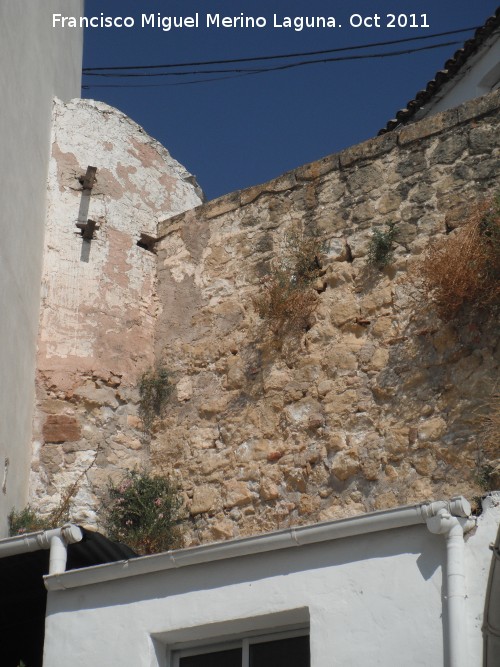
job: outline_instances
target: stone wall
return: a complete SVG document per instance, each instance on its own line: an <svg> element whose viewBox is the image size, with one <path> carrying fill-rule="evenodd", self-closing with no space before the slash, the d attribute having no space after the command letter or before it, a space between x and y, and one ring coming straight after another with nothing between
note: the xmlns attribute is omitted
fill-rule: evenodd
<svg viewBox="0 0 500 667"><path fill-rule="evenodd" d="M156 327L156 355L168 368L177 385L166 414L151 443L154 466L176 477L182 487L189 515L188 544L266 531L291 524L345 516L460 493L470 497L482 493L478 480L481 464L496 462L481 453L478 422L498 377L498 330L488 317L466 326L442 323L408 277L432 240L451 232L481 200L498 189L500 158L500 92L496 93L305 166L261 186L231 194L161 223L158 251L158 295L162 308ZM271 274L283 248L287 231L294 228L323 239L320 276L315 286L318 301L312 326L292 346L280 351L270 343L253 304L265 276ZM391 222L397 223L395 259L381 272L368 265L367 256L371 235Z"/></svg>
<svg viewBox="0 0 500 667"><path fill-rule="evenodd" d="M73 519L94 524L94 511L99 502L94 494L106 486L107 478L143 462L146 452L137 412L137 379L154 361L154 325L161 306L156 298L155 255L142 240L157 237L158 221L201 203L200 192L192 176L159 144L122 113L100 102L78 99L68 104L55 102L51 157L49 170L41 310L38 346L31 493L31 503L50 513L76 484L77 492L72 499ZM85 240L76 224L79 218L94 220L98 225L91 240ZM89 197L82 190L82 180L89 166L97 167L96 180Z"/></svg>
<svg viewBox="0 0 500 667"><path fill-rule="evenodd" d="M453 232L482 199L497 191L500 160L500 92L299 168L273 181L202 204L192 177L128 118L107 106L87 100L57 105L50 178L39 347L32 483L32 504L49 513L71 490L71 518L92 525L109 477L119 478L125 470L141 464L175 477L186 502L186 544L261 532L288 525L342 517L436 497L480 495L482 465L498 463L495 452L480 452L479 423L498 376L498 329L488 316L464 324L442 322L420 295L410 275L432 240ZM265 279L275 271L292 229L321 241L320 266L312 294L316 302L310 325L282 346L268 332L254 305ZM144 371L160 361L167 369L174 389L162 419L147 434L138 416L138 383ZM394 259L383 271L370 266L366 256L375 230L386 230L389 223L398 223ZM82 203L81 178L90 164L98 169L88 214L100 227L88 244L75 225ZM142 233L159 238L155 254L136 244Z"/></svg>

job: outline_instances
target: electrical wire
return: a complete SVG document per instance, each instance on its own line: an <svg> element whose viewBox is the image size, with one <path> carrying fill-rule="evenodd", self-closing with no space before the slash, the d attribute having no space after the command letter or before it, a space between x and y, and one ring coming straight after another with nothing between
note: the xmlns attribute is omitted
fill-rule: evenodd
<svg viewBox="0 0 500 667"><path fill-rule="evenodd" d="M92 75L96 72L106 72L126 70L163 69L182 67L189 67L239 63L257 61L262 61L319 55L379 47L429 39L462 33L476 30L481 26L475 26L466 28L449 31L380 42L375 42L366 44L322 50L284 54L217 60L149 65L118 66L102 67L87 67L83 68L83 75Z"/></svg>
<svg viewBox="0 0 500 667"><path fill-rule="evenodd" d="M282 70L310 64L345 61L379 57L383 57L401 55L455 45L461 43L456 41L452 41L406 50L375 54L369 54L345 56L323 59L300 61L293 63L287 63L283 65L278 65L266 68L254 68L246 69L238 68L203 70L195 70L179 72L143 73L122 73L116 74L96 73L94 76L113 78L159 77L176 76L196 75L220 73L257 73Z"/></svg>
<svg viewBox="0 0 500 667"><path fill-rule="evenodd" d="M251 75L260 74L275 71L280 71L309 65L358 60L393 57L405 55L455 45L462 42L452 41L405 50L345 56L302 61L258 69L226 69L160 73L153 74L147 73L142 76L182 76L221 73L234 74L231 76L226 76L207 79L200 79L187 82L155 84L84 84L83 89L108 87L119 88L135 87L136 88L155 87L179 85L188 85L228 79ZM142 75L133 74L129 75L123 74L110 76L130 77ZM108 76L103 74L99 76Z"/></svg>

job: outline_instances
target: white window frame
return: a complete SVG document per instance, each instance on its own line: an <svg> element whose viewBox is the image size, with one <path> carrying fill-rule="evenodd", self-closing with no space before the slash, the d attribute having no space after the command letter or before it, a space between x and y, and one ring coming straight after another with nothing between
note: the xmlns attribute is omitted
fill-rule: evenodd
<svg viewBox="0 0 500 667"><path fill-rule="evenodd" d="M214 652L238 648L242 648L242 663L241 667L249 667L249 648L251 644L264 643L284 639L307 636L310 636L309 626L297 629L271 632L266 634L258 634L246 636L239 639L228 639L228 641L219 641L213 644L205 643L190 647L176 650L169 651L168 660L168 667L180 667L180 658L206 654Z"/></svg>

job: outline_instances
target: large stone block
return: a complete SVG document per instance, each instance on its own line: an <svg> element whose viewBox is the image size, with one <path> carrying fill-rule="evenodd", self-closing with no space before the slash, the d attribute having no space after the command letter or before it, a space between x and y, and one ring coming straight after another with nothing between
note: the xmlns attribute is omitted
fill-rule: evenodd
<svg viewBox="0 0 500 667"><path fill-rule="evenodd" d="M220 507L221 501L220 495L214 487L205 485L194 488L193 497L189 509L191 515L197 515L203 513L214 511Z"/></svg>
<svg viewBox="0 0 500 667"><path fill-rule="evenodd" d="M66 415L48 415L43 426L43 436L45 443L60 443L79 440L81 436L81 427L78 418Z"/></svg>

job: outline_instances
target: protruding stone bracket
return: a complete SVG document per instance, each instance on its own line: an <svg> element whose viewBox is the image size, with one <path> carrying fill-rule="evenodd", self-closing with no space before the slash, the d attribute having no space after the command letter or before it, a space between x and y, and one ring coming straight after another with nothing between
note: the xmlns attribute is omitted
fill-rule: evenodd
<svg viewBox="0 0 500 667"><path fill-rule="evenodd" d="M142 232L140 238L137 242L137 246L146 250L152 253L156 254L156 245L160 239L152 236L146 233Z"/></svg>
<svg viewBox="0 0 500 667"><path fill-rule="evenodd" d="M85 222L77 222L76 225L82 232L82 237L88 241L92 240L94 231L98 230L100 228L98 224L94 221L89 219Z"/></svg>
<svg viewBox="0 0 500 667"><path fill-rule="evenodd" d="M96 176L97 168L88 165L87 170L85 175L80 177L79 180L81 182L83 191L91 191L96 181Z"/></svg>
<svg viewBox="0 0 500 667"><path fill-rule="evenodd" d="M88 219L88 215L90 203L91 192L96 180L97 167L88 166L85 175L80 177L80 181L82 184L82 194L77 222L76 224L77 228L81 230L83 239L89 243L93 238L94 233L99 227L95 221ZM88 262L88 255L86 260Z"/></svg>

